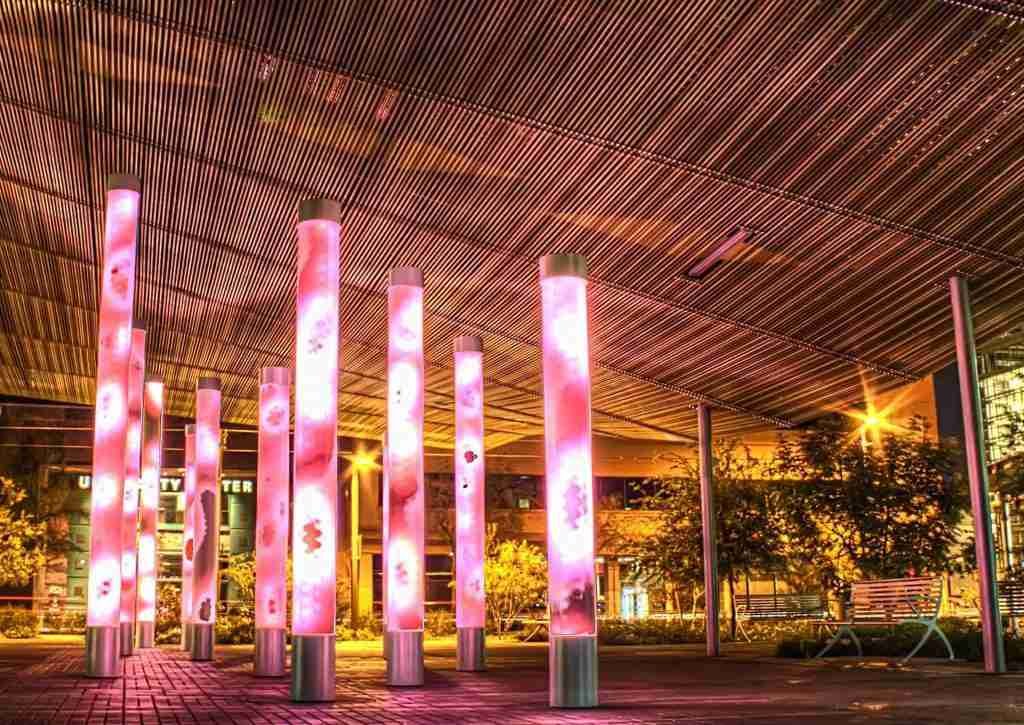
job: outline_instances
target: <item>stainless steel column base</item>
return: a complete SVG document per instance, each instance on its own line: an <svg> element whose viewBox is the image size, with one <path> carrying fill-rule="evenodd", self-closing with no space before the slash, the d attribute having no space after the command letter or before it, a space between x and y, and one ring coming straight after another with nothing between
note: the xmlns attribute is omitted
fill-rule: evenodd
<svg viewBox="0 0 1024 725"><path fill-rule="evenodd" d="M212 661L214 652L214 641L215 635L214 624L200 623L194 623L191 627L192 631L191 640L190 653L192 661Z"/></svg>
<svg viewBox="0 0 1024 725"><path fill-rule="evenodd" d="M598 706L598 652L596 636L589 635L581 636L552 636L549 641L549 706L559 708L592 708Z"/></svg>
<svg viewBox="0 0 1024 725"><path fill-rule="evenodd" d="M122 657L132 656L134 653L134 622L121 622L119 629L120 652Z"/></svg>
<svg viewBox="0 0 1024 725"><path fill-rule="evenodd" d="M468 628L459 627L457 631L457 671L486 671L485 644L485 628Z"/></svg>
<svg viewBox="0 0 1024 725"><path fill-rule="evenodd" d="M423 657L423 630L401 630L385 633L390 641L385 647L388 653L387 668L387 685L392 686L422 686L424 678Z"/></svg>
<svg viewBox="0 0 1024 725"><path fill-rule="evenodd" d="M120 626L87 626L86 631L86 645L85 654L86 676L97 678L116 678L121 676L123 671L120 653Z"/></svg>
<svg viewBox="0 0 1024 725"><path fill-rule="evenodd" d="M181 629L181 634L180 649L187 652L191 652L192 632L192 623L183 623Z"/></svg>
<svg viewBox="0 0 1024 725"><path fill-rule="evenodd" d="M278 628L256 628L255 633L254 665L253 670L254 675L260 677L280 677L286 675L286 634L284 629Z"/></svg>
<svg viewBox="0 0 1024 725"><path fill-rule="evenodd" d="M141 649L153 648L155 645L155 622L137 622L137 641L136 646Z"/></svg>
<svg viewBox="0 0 1024 725"><path fill-rule="evenodd" d="M330 702L335 700L336 661L335 634L293 635L292 642L292 664L291 697L293 702Z"/></svg>

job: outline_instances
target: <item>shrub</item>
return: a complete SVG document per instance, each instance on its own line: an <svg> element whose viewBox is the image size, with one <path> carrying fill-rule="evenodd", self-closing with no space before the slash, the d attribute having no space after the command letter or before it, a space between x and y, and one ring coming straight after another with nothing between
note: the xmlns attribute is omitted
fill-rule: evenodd
<svg viewBox="0 0 1024 725"><path fill-rule="evenodd" d="M913 649L923 634L923 625L902 624L891 628L879 627L854 627L865 657L904 657ZM939 620L939 626L946 635L957 658L972 661L981 661L983 657L981 634L977 623L959 618L944 618ZM824 635L816 638L787 638L780 642L776 649L777 657L810 658L822 649L830 637ZM1007 661L1024 661L1024 638L1008 634L1004 639ZM948 653L941 639L933 634L916 656L946 658ZM829 651L828 656L856 656L857 650L851 639L845 636Z"/></svg>
<svg viewBox="0 0 1024 725"><path fill-rule="evenodd" d="M39 618L37 614L28 609L8 606L0 609L0 634L10 639L22 639L35 637L39 634L40 628Z"/></svg>
<svg viewBox="0 0 1024 725"><path fill-rule="evenodd" d="M61 609L59 610L50 610L45 613L43 623L43 627L44 631L64 634L84 634L86 626L86 613L83 611L70 611Z"/></svg>
<svg viewBox="0 0 1024 725"><path fill-rule="evenodd" d="M254 642L254 621L251 615L244 613L224 613L217 616L214 627L217 644L250 644Z"/></svg>
<svg viewBox="0 0 1024 725"><path fill-rule="evenodd" d="M428 611L426 615L424 624L427 637L445 637L455 635L457 630L454 616L450 613L446 611Z"/></svg>
<svg viewBox="0 0 1024 725"><path fill-rule="evenodd" d="M601 644L614 645L644 645L694 643L704 641L703 627L695 627L690 623L685 623L675 619L649 619L627 620L607 619L601 621L598 626L598 639Z"/></svg>

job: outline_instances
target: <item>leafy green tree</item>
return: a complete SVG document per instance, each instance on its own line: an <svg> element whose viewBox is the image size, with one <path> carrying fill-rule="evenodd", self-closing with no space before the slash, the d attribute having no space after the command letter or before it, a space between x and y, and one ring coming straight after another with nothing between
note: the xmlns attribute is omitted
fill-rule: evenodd
<svg viewBox="0 0 1024 725"><path fill-rule="evenodd" d="M543 601L547 587L547 561L540 548L524 540L497 540L497 528L493 524L488 526L485 565L485 576L487 599L487 613L495 632L500 635L507 631L515 619L531 607Z"/></svg>
<svg viewBox="0 0 1024 725"><path fill-rule="evenodd" d="M46 563L46 546L48 534L47 520L38 517L25 506L29 493L9 478L0 477L0 586L23 586L28 584L32 578Z"/></svg>
<svg viewBox="0 0 1024 725"><path fill-rule="evenodd" d="M970 504L960 473L959 451L931 437L926 421L917 417L908 424L906 433L886 432L877 445L865 446L838 415L800 433L796 441L780 440L773 465L776 475L791 481L783 497L791 534L785 543L791 571L812 572L824 588L838 588L859 578L890 578L930 572L952 571L964 566L964 550L970 543L963 541L958 529Z"/></svg>
<svg viewBox="0 0 1024 725"><path fill-rule="evenodd" d="M735 637L735 586L740 576L772 571L782 564L783 540L786 523L778 489L761 480L761 463L736 440L720 440L714 444L714 471L719 573L730 592L732 633ZM641 500L643 507L661 513L659 524L634 543L633 549L648 570L669 584L676 593L703 581L703 551L699 473L695 458L679 456L672 461L669 474L645 483L652 492Z"/></svg>

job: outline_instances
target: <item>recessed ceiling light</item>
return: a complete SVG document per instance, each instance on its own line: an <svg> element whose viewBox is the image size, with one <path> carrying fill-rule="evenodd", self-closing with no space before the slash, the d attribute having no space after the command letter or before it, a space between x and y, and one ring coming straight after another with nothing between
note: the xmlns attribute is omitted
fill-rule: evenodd
<svg viewBox="0 0 1024 725"><path fill-rule="evenodd" d="M724 260L725 256L739 244L747 243L753 236L753 230L748 227L739 226L731 230L723 241L711 250L709 254L688 269L685 276L693 280L701 280L709 274L718 264Z"/></svg>

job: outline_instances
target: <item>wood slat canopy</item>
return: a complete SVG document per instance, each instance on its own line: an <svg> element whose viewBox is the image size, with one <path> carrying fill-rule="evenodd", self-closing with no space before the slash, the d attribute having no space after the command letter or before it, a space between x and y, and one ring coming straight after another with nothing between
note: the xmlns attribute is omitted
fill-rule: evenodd
<svg viewBox="0 0 1024 725"><path fill-rule="evenodd" d="M696 401L716 406L716 433L795 425L936 370L953 359L952 324L943 279L957 269L971 274L980 343L1012 328L1024 310L1024 122L1024 24L1018 2L618 2L450 3L404 0L374 2L0 2L0 394L82 403L92 402L104 175L113 171L137 174L144 180L136 316L147 324L150 368L169 382L171 414L190 415L196 378L205 373L223 377L226 421L253 423L260 366L292 364L296 209L301 197L326 196L343 202L341 433L377 437L384 426L385 273L397 265L418 265L426 276L427 443L451 443L451 338L480 333L486 345L489 445L542 431L537 257L550 252L579 252L591 265L595 432L625 438L676 439L694 434ZM755 234L699 283L684 274L740 224Z"/></svg>

